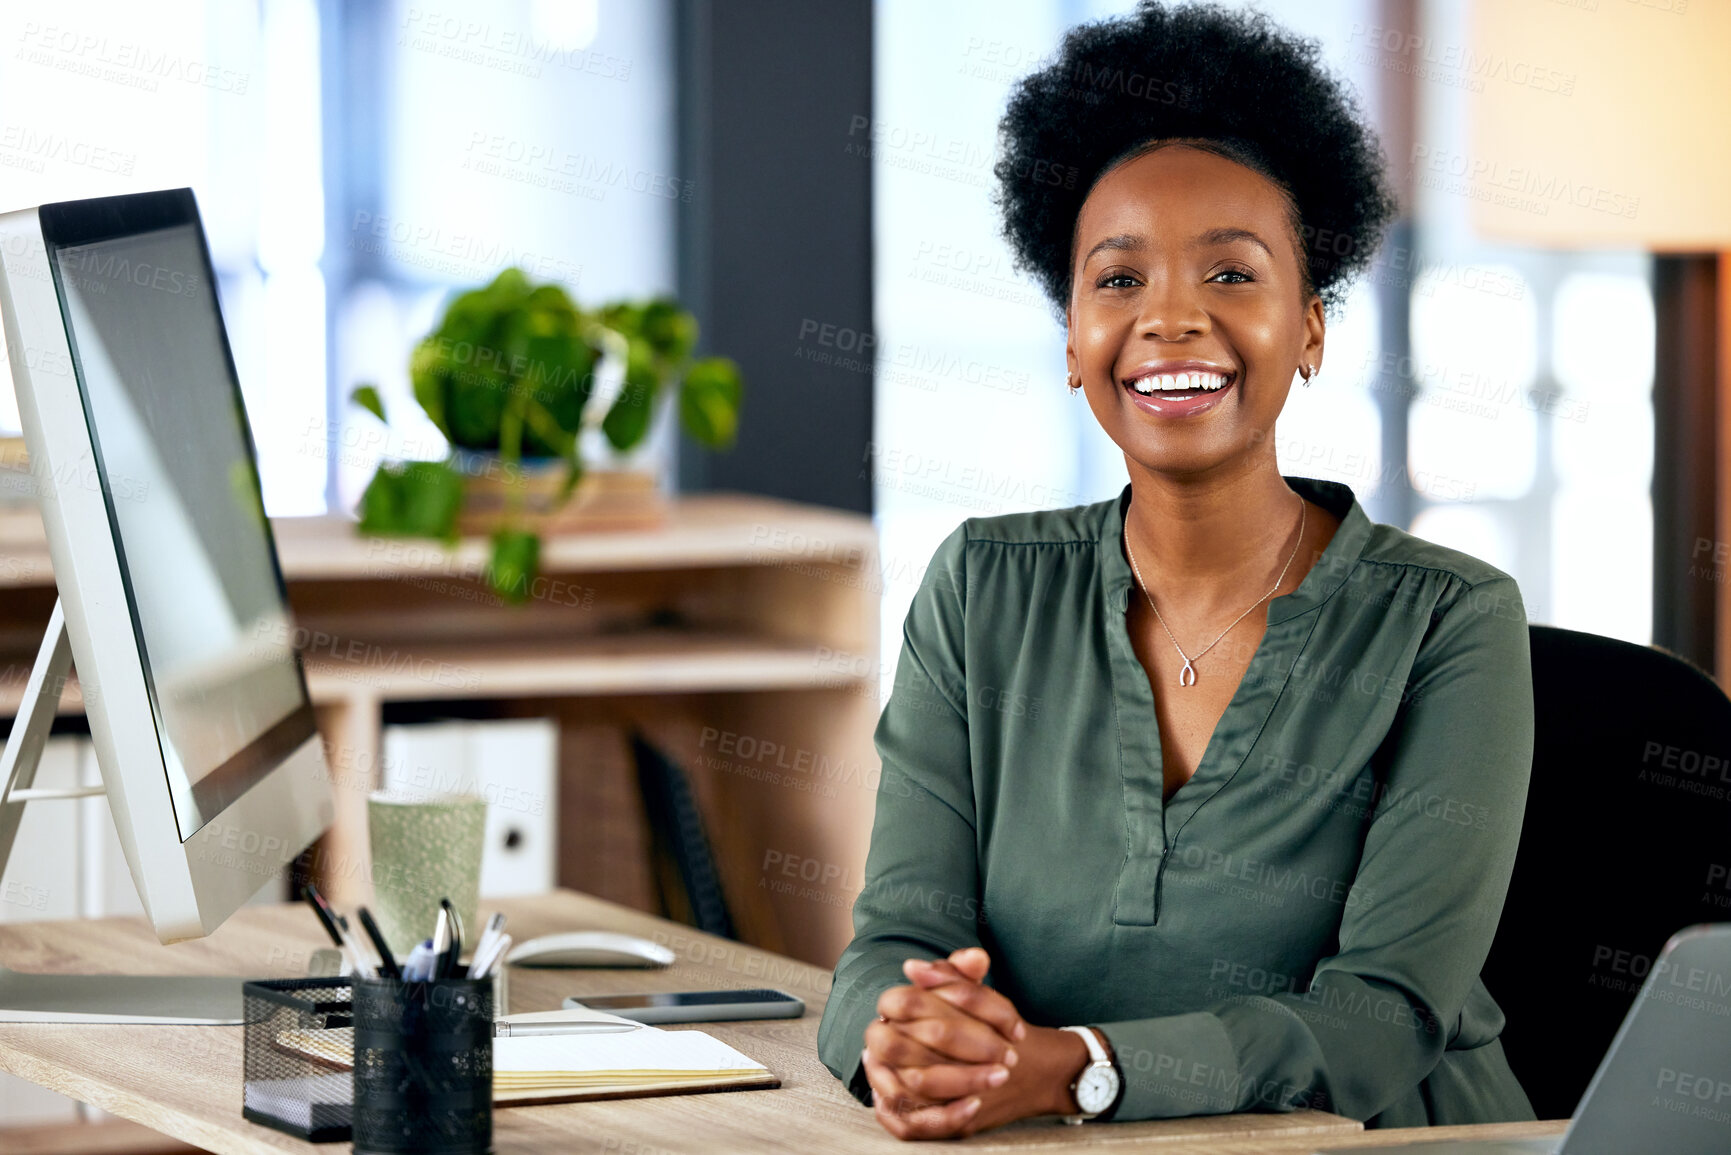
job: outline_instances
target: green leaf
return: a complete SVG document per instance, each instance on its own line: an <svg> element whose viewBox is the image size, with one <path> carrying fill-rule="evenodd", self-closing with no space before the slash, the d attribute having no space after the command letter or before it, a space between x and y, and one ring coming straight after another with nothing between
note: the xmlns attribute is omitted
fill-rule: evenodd
<svg viewBox="0 0 1731 1155"><path fill-rule="evenodd" d="M563 287L555 283L549 283L536 287L528 296L525 303L528 308L540 314L558 318L562 327L559 331L571 333L577 332L581 318L580 311Z"/></svg>
<svg viewBox="0 0 1731 1155"><path fill-rule="evenodd" d="M643 307L640 324L643 339L649 342L656 355L665 362L676 363L683 361L694 347L697 336L697 324L695 318L671 299L663 297L651 300Z"/></svg>
<svg viewBox="0 0 1731 1155"><path fill-rule="evenodd" d="M572 494L584 475L584 469L581 459L574 453L567 459L567 469L561 484L555 500L555 507L561 506L570 499Z"/></svg>
<svg viewBox="0 0 1731 1155"><path fill-rule="evenodd" d="M579 429L585 404L593 390L596 352L588 343L572 334L560 333L529 338L523 385L531 400L542 407L561 430L574 435ZM532 427L536 435L530 439L527 451L532 455L547 455L561 452L555 444L542 437L538 428Z"/></svg>
<svg viewBox="0 0 1731 1155"><path fill-rule="evenodd" d="M497 450L500 446L500 434L508 387L503 377L491 371L482 372L470 368L466 375L456 379L448 391L449 400L447 437L455 444L463 448L479 450Z"/></svg>
<svg viewBox="0 0 1731 1155"><path fill-rule="evenodd" d="M386 422L382 400L375 385L368 383L363 383L355 388L352 392L350 398L351 403L358 405L375 415L382 422Z"/></svg>
<svg viewBox="0 0 1731 1155"><path fill-rule="evenodd" d="M499 314L496 320L495 339L489 367L503 379L512 380L527 369L520 361L527 358L527 347L531 334L533 313L520 305Z"/></svg>
<svg viewBox="0 0 1731 1155"><path fill-rule="evenodd" d="M510 268L503 268L480 293L485 293L493 312L520 305L530 295L530 276L513 264Z"/></svg>
<svg viewBox="0 0 1731 1155"><path fill-rule="evenodd" d="M680 390L680 415L683 426L695 440L711 448L725 448L732 445L736 437L743 386L738 366L728 358L711 357L695 361L688 370Z"/></svg>
<svg viewBox="0 0 1731 1155"><path fill-rule="evenodd" d="M643 440L649 428L659 381L652 352L644 342L633 341L629 349L623 386L603 420L602 429L610 444L618 451L628 450Z"/></svg>
<svg viewBox="0 0 1731 1155"><path fill-rule="evenodd" d="M409 535L451 540L455 539L455 522L463 501L463 477L444 462L413 461L392 465L381 465L363 493L360 503L360 529L362 533L394 536Z"/></svg>
<svg viewBox="0 0 1731 1155"><path fill-rule="evenodd" d="M530 456L541 457L554 456L568 459L576 455L576 434L562 429L549 411L533 401L525 402L523 411L525 426L524 444Z"/></svg>
<svg viewBox="0 0 1731 1155"><path fill-rule="evenodd" d="M643 307L621 300L607 305L600 310L600 320L603 325L619 333L630 341L641 337Z"/></svg>
<svg viewBox="0 0 1731 1155"><path fill-rule="evenodd" d="M447 356L441 349L441 340L436 336L431 336L418 343L411 354L410 373L412 388L416 400L447 440L451 435L446 413L447 407L446 370Z"/></svg>
<svg viewBox="0 0 1731 1155"><path fill-rule="evenodd" d="M496 594L507 604L521 604L527 600L538 572L540 539L535 533L516 529L500 528L492 537L492 557L488 572L489 583Z"/></svg>

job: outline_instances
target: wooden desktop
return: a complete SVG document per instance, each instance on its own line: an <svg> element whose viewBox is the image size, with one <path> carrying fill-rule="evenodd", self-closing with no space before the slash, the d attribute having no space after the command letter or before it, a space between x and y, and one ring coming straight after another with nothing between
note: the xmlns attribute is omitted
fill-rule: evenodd
<svg viewBox="0 0 1731 1155"><path fill-rule="evenodd" d="M766 1065L783 1080L777 1089L506 1108L495 1111L496 1152L613 1152L619 1155L695 1155L907 1152L911 1149L882 1130L871 1112L852 1099L816 1057L816 1034L831 979L828 971L575 892L483 904L505 911L518 938L572 929L610 929L640 935L671 947L678 961L663 970L512 971L509 977L509 1009L514 1012L555 1009L565 995L772 985L798 995L808 1006L800 1019L710 1024L702 1028ZM241 1119L241 1028L0 1025L0 1068L203 1149L226 1153L342 1151L346 1145L314 1146ZM17 969L290 976L305 973L311 952L328 944L308 907L288 904L245 908L208 939L163 948L140 919L32 923L0 926L0 964ZM1075 1130L1055 1120L1031 1120L953 1144L965 1148L1157 1150L1168 1155L1299 1155L1320 1147L1416 1142L1463 1135L1521 1137L1559 1133L1559 1121L1466 1128L1365 1132L1357 1121L1313 1111L1105 1124Z"/></svg>

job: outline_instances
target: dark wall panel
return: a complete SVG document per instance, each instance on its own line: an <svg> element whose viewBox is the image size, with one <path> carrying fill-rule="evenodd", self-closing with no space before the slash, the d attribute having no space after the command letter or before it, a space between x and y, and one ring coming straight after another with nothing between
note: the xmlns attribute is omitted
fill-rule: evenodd
<svg viewBox="0 0 1731 1155"><path fill-rule="evenodd" d="M693 187L679 218L679 293L701 322L703 351L725 354L740 362L746 384L739 441L731 453L710 453L686 439L679 447L682 490L738 490L870 512L869 447L872 425L871 165L866 124L872 113L872 25L870 0L675 0L680 171Z"/></svg>

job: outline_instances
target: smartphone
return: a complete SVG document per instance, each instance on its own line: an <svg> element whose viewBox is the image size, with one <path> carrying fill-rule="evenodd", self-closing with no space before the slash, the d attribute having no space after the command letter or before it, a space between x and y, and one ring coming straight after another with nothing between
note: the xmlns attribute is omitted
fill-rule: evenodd
<svg viewBox="0 0 1731 1155"><path fill-rule="evenodd" d="M647 1024L681 1023L801 1017L805 1009L803 1000L777 989L730 989L707 991L644 993L639 994L576 996L566 998L563 1005L567 1008L579 1007L602 1011Z"/></svg>

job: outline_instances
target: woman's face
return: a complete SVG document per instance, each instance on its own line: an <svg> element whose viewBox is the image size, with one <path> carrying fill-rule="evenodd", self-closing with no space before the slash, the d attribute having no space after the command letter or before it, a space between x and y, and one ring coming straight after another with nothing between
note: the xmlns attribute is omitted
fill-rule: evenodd
<svg viewBox="0 0 1731 1155"><path fill-rule="evenodd" d="M1320 297L1304 295L1297 243L1286 200L1276 185L1250 168L1210 152L1174 143L1122 163L1100 179L1083 204L1077 223L1066 357L1102 427L1127 455L1146 469L1175 476L1193 476L1242 466L1273 450L1273 430L1299 365L1320 366L1325 322ZM1219 388L1173 392L1162 387L1186 383L1177 374L1201 374L1187 383Z"/></svg>

